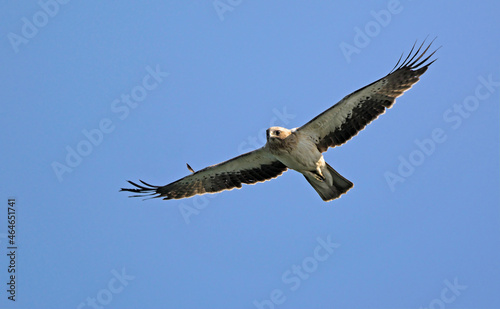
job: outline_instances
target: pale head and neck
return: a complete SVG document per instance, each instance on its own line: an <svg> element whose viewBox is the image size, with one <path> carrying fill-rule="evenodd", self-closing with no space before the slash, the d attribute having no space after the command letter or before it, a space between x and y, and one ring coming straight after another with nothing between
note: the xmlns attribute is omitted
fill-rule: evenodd
<svg viewBox="0 0 500 309"><path fill-rule="evenodd" d="M290 130L282 127L273 126L266 130L267 143L271 151L281 151L285 150L286 151L290 148L295 144L296 137L292 134L294 130Z"/></svg>

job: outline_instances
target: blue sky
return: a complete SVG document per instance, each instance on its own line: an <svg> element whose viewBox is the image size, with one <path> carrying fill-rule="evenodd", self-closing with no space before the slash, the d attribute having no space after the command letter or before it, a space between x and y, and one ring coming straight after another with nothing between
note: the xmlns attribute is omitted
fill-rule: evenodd
<svg viewBox="0 0 500 309"><path fill-rule="evenodd" d="M39 2L8 1L0 4L0 79L3 93L1 146L0 213L0 308L491 308L497 305L500 285L499 144L500 47L498 15L500 3L492 1L306 1L300 3L235 0L119 2L43 0ZM427 37L435 38L438 59L417 84L397 100L395 106L345 145L327 151L324 159L354 184L354 188L339 199L325 204L299 173L291 171L272 181L218 194L173 201L132 199L118 189L127 185L126 180L139 180L163 185L187 175L186 162L197 170L263 145L263 131L272 124L291 128L301 126L348 94L387 74L402 54ZM16 199L16 302L8 300L7 210L8 198Z"/></svg>

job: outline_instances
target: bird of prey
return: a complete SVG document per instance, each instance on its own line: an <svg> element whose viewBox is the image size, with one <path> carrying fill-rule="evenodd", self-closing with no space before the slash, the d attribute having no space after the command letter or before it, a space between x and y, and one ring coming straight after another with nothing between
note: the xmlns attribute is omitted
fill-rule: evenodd
<svg viewBox="0 0 500 309"><path fill-rule="evenodd" d="M288 169L292 169L303 174L308 182L317 192L324 201L330 201L339 197L353 187L353 183L341 175L327 163L322 155L328 148L342 145L362 130L371 122L393 105L396 99L418 82L420 77L435 60L429 60L437 50L426 56L432 42L424 49L425 40L415 51L415 43L406 58L402 62L403 54L388 75L346 96L342 100L301 127L292 129L272 127L266 131L267 141L263 147L218 164L196 171L187 165L192 174L164 186L154 186L142 181L141 184L127 181L136 188L124 188L120 190L138 193L132 197L150 195L156 198L171 199L180 199L208 193L213 193L242 187L242 184L253 184L276 178Z"/></svg>

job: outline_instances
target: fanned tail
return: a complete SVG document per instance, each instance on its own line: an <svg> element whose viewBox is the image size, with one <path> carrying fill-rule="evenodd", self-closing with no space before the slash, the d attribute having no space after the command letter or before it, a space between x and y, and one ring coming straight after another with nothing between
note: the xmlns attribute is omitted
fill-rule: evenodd
<svg viewBox="0 0 500 309"><path fill-rule="evenodd" d="M328 176L323 169L323 171L325 178L324 180L319 179L318 177L311 173L304 173L305 178L313 188L314 188L324 201L330 201L339 198L343 194L353 187L353 183L347 179L342 176L336 171L327 163L325 163L326 165Z"/></svg>

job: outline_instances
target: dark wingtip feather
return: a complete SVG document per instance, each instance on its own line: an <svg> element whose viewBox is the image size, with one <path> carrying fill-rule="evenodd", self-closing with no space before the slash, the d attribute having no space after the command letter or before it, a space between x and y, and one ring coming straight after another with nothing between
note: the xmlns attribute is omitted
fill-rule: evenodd
<svg viewBox="0 0 500 309"><path fill-rule="evenodd" d="M414 51L417 45L417 42L415 42L405 59L401 63L402 55L389 74L401 69L405 68L409 68L411 70L420 69L418 68L428 67L438 59L436 58L429 62L429 60L441 47L439 47L422 60L421 60L427 53L437 37L436 37L424 48L425 43L427 40L427 38L422 42L418 48ZM424 50L421 52L422 48Z"/></svg>
<svg viewBox="0 0 500 309"><path fill-rule="evenodd" d="M138 184L129 180L127 181L132 185L136 187L137 188L121 188L120 191L125 191L129 192L138 193L138 195L132 195L128 197L139 197L152 196L151 198L157 198L161 195L158 191L158 186L151 185L141 180L139 180L143 185Z"/></svg>

